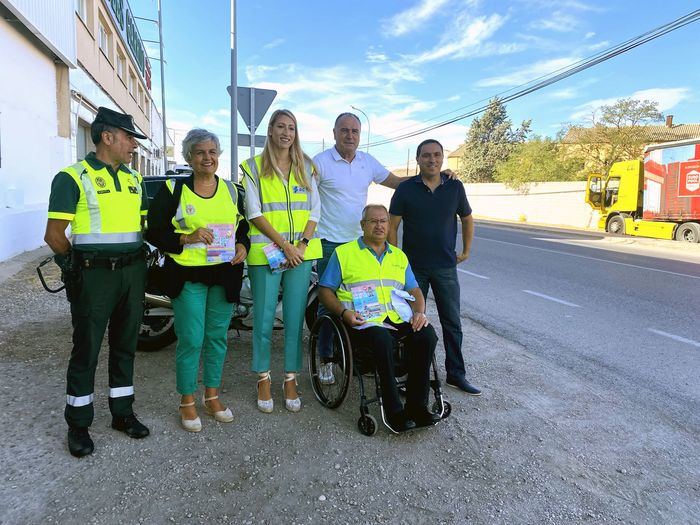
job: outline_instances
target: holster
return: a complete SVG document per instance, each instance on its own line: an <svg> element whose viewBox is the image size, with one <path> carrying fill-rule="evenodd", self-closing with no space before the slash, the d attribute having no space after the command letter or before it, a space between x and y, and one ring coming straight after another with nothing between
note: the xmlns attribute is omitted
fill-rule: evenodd
<svg viewBox="0 0 700 525"><path fill-rule="evenodd" d="M76 259L75 252L72 251L67 254L59 257L55 257L57 263L61 269L61 280L64 282L65 286L67 300L72 303L78 299L82 286L82 271Z"/></svg>

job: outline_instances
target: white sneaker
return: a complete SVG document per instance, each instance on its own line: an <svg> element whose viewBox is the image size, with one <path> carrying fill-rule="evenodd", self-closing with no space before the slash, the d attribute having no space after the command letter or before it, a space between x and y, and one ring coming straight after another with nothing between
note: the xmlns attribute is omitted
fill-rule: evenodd
<svg viewBox="0 0 700 525"><path fill-rule="evenodd" d="M335 383L335 378L333 372L333 363L321 363L319 371L319 379L320 383L326 385L330 385Z"/></svg>

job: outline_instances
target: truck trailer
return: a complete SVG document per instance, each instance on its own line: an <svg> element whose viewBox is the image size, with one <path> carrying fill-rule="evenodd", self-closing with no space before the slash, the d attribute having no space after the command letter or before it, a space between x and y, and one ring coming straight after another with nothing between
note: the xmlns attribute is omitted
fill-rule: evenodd
<svg viewBox="0 0 700 525"><path fill-rule="evenodd" d="M625 161L614 163L606 177L597 173L589 175L586 191L586 202L601 213L598 225L599 229L613 233L664 239L672 239L696 243L700 242L700 138L646 146L643 160Z"/></svg>

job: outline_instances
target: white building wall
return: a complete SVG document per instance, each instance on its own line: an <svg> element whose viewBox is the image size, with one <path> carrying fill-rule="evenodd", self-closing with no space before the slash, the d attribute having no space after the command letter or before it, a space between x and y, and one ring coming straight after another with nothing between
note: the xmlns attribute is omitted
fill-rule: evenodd
<svg viewBox="0 0 700 525"><path fill-rule="evenodd" d="M14 79L0 82L0 221L2 232L0 236L0 261L22 252L42 246L50 184L54 174L70 163L70 139L57 136L56 68L53 60L36 47L11 24L0 17L0 70L4 79Z"/></svg>
<svg viewBox="0 0 700 525"><path fill-rule="evenodd" d="M76 67L76 37L74 28L75 22L75 0L0 0L30 31L66 64L70 67Z"/></svg>
<svg viewBox="0 0 700 525"><path fill-rule="evenodd" d="M465 190L475 218L480 218L556 226L596 229L599 216L584 200L586 182L553 182L530 184L528 193L521 193L506 187L502 184L465 184ZM368 203L377 203L389 206L393 190L380 185L372 185L368 194Z"/></svg>

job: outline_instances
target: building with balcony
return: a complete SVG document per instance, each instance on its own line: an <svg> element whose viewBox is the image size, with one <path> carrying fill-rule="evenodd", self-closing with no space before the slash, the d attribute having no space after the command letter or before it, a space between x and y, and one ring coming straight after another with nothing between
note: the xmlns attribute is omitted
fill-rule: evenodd
<svg viewBox="0 0 700 525"><path fill-rule="evenodd" d="M0 261L42 245L52 178L60 169L84 158L87 153L94 150L89 131L98 107L104 106L133 115L136 127L149 139L141 140L131 166L145 176L162 174L165 170L164 153L167 145L163 144L162 119L151 98L151 67L128 0L0 0L0 70L3 78L0 87Z"/></svg>

